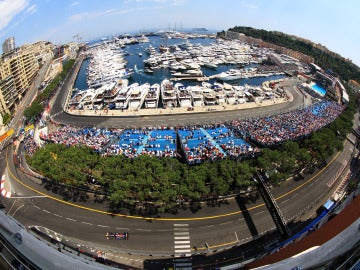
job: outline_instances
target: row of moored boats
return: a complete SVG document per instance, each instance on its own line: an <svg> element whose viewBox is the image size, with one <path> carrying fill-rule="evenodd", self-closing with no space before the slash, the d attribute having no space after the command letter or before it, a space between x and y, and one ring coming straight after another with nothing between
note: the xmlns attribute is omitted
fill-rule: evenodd
<svg viewBox="0 0 360 270"><path fill-rule="evenodd" d="M223 105L227 104L232 105L244 103L250 101L268 99L273 98L275 93L270 89L266 89L259 87L246 85L242 86L235 86L225 83L220 83L216 82L212 84L208 82L204 82L200 85L186 86L179 82L175 82L165 79L160 83L151 84L147 83L142 84L136 83L129 84L129 79L120 79L104 85L98 88L90 88L86 90L79 90L74 92L69 102L69 109L86 110L113 109L123 110L128 109L135 111L141 109L164 108L175 108L177 107L188 108L217 105Z"/></svg>

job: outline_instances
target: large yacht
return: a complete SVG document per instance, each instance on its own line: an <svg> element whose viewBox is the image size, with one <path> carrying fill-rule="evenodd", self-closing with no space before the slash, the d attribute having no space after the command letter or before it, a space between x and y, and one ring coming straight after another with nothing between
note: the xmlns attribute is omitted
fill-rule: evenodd
<svg viewBox="0 0 360 270"><path fill-rule="evenodd" d="M88 89L84 89L86 90L77 90L75 94L70 98L72 99L70 99L68 104L69 108L76 108L80 103L80 102L82 99L87 93Z"/></svg>
<svg viewBox="0 0 360 270"><path fill-rule="evenodd" d="M157 108L158 106L159 99L160 95L160 86L158 83L154 83L156 84L151 85L148 92L145 97L144 104L145 108Z"/></svg>
<svg viewBox="0 0 360 270"><path fill-rule="evenodd" d="M178 98L179 106L187 108L192 106L192 97L190 93L186 87L181 83L180 84L179 82L175 84L175 90Z"/></svg>
<svg viewBox="0 0 360 270"><path fill-rule="evenodd" d="M93 102L94 98L96 95L97 94L96 89L90 88L91 89L87 89L86 92L81 99L78 105L78 109L83 109L92 110L93 108Z"/></svg>
<svg viewBox="0 0 360 270"><path fill-rule="evenodd" d="M113 102L114 98L119 94L119 92L125 88L127 88L128 84L129 81L126 79L121 79L117 81L110 84L105 90L103 96L104 103L108 104L112 102Z"/></svg>
<svg viewBox="0 0 360 270"><path fill-rule="evenodd" d="M126 109L128 106L129 98L133 90L137 88L139 85L140 84L136 82L126 87L123 87L119 92L115 98L114 97L113 103L116 109Z"/></svg>
<svg viewBox="0 0 360 270"><path fill-rule="evenodd" d="M177 107L177 98L175 90L173 83L169 80L168 79L164 79L161 83L161 92L163 107L166 108Z"/></svg>
<svg viewBox="0 0 360 270"><path fill-rule="evenodd" d="M204 87L203 90L204 104L208 106L216 105L218 103L218 99L215 94L215 93L212 89Z"/></svg>
<svg viewBox="0 0 360 270"><path fill-rule="evenodd" d="M235 90L232 85L229 84L224 82L222 85L223 85L223 90L225 94L225 99L227 104L233 105L237 103L236 93Z"/></svg>
<svg viewBox="0 0 360 270"><path fill-rule="evenodd" d="M214 91L217 98L217 104L220 105L224 104L225 102L225 97L226 99L225 93L223 89L223 86L220 84L216 82L215 81L212 87L212 88Z"/></svg>
<svg viewBox="0 0 360 270"><path fill-rule="evenodd" d="M198 85L194 85L196 86L187 86L188 91L191 93L192 99L192 105L195 107L199 107L204 106L204 99L202 87Z"/></svg>
<svg viewBox="0 0 360 270"><path fill-rule="evenodd" d="M150 85L149 83L145 83L141 85L140 85L134 89L133 90L130 95L128 105L129 109L137 110L140 109L144 101L146 94L147 94L150 87Z"/></svg>

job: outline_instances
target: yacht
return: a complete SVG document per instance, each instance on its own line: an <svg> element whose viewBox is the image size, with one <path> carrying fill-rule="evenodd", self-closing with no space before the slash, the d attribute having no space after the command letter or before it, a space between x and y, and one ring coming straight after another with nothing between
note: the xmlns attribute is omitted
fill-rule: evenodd
<svg viewBox="0 0 360 270"><path fill-rule="evenodd" d="M234 89L231 84L224 83L223 86L223 91L224 89L226 103L233 105L237 103L236 93Z"/></svg>
<svg viewBox="0 0 360 270"><path fill-rule="evenodd" d="M130 95L128 105L129 109L137 110L140 109L144 101L146 94L147 94L150 87L150 84L148 83L144 83L144 84L137 86L139 87L134 88Z"/></svg>
<svg viewBox="0 0 360 270"><path fill-rule="evenodd" d="M158 83L154 83L156 84L151 85L148 92L145 97L144 104L145 108L157 108L158 106L159 99L160 95L160 86Z"/></svg>
<svg viewBox="0 0 360 270"><path fill-rule="evenodd" d="M220 105L224 104L225 102L225 95L222 85L216 82L212 85L213 92L214 90L215 94L216 98L217 96L217 104Z"/></svg>
<svg viewBox="0 0 360 270"><path fill-rule="evenodd" d="M81 100L87 93L88 89L84 89L86 90L80 90L76 92L70 100L68 104L68 105L71 109L72 106L73 108L79 105L79 104Z"/></svg>
<svg viewBox="0 0 360 270"><path fill-rule="evenodd" d="M175 90L173 83L169 80L168 79L164 79L161 83L160 88L161 88L161 92L163 107L166 108L177 107L177 98Z"/></svg>
<svg viewBox="0 0 360 270"><path fill-rule="evenodd" d="M176 83L175 85L175 89L180 107L187 108L192 106L192 97L190 93L186 87L181 83Z"/></svg>
<svg viewBox="0 0 360 270"><path fill-rule="evenodd" d="M131 86L124 87L120 90L116 97L114 98L113 103L114 104L116 109L120 109L122 110L127 108L128 106L129 98L133 90L137 88L140 85L137 82L130 85Z"/></svg>
<svg viewBox="0 0 360 270"><path fill-rule="evenodd" d="M104 103L108 104L112 102L122 89L127 88L129 81L126 79L121 79L108 85L104 92L104 98L103 96L104 102Z"/></svg>
<svg viewBox="0 0 360 270"><path fill-rule="evenodd" d="M192 98L192 105L195 107L199 107L204 106L204 99L202 87L198 85L194 85L196 86L188 86L187 89L191 94Z"/></svg>
<svg viewBox="0 0 360 270"><path fill-rule="evenodd" d="M87 90L86 91L85 95L81 98L77 107L79 108L77 109L93 109L93 102L94 98L97 93L96 94L96 89L91 88Z"/></svg>
<svg viewBox="0 0 360 270"><path fill-rule="evenodd" d="M204 104L208 106L216 105L218 103L218 99L215 94L213 90L209 88L203 88L203 90Z"/></svg>
<svg viewBox="0 0 360 270"><path fill-rule="evenodd" d="M105 76L97 77L92 79L88 79L87 82L88 86L91 88L101 87L102 85L121 79L126 79L130 78L133 73L132 69L124 68Z"/></svg>

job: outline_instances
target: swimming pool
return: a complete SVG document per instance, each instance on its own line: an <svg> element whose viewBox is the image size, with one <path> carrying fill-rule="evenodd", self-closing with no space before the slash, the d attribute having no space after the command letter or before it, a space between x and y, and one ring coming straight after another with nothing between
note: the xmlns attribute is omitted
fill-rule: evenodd
<svg viewBox="0 0 360 270"><path fill-rule="evenodd" d="M316 84L315 84L311 86L312 90L313 90L319 94L319 95L324 96L326 94L326 90L320 86Z"/></svg>

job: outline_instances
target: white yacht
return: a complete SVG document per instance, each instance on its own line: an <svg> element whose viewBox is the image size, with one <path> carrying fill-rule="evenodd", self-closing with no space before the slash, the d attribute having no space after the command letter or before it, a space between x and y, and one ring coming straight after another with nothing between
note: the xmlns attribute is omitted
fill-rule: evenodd
<svg viewBox="0 0 360 270"><path fill-rule="evenodd" d="M184 107L187 108L192 106L192 97L190 93L186 87L181 83L180 84L179 82L175 84L175 89L180 107Z"/></svg>
<svg viewBox="0 0 360 270"><path fill-rule="evenodd" d="M195 107L199 107L204 106L204 99L202 87L198 85L194 85L196 86L187 86L187 90L191 93L192 99L192 105Z"/></svg>
<svg viewBox="0 0 360 270"><path fill-rule="evenodd" d="M248 77L246 73L245 73L239 69L229 69L229 70L225 72L220 72L222 73L212 76L220 80L224 81L239 80Z"/></svg>
<svg viewBox="0 0 360 270"><path fill-rule="evenodd" d="M215 82L212 87L212 88L215 93L216 98L217 96L217 104L220 105L224 104L225 102L225 93L223 89L223 86L220 84L216 82Z"/></svg>
<svg viewBox="0 0 360 270"><path fill-rule="evenodd" d="M158 106L159 99L160 95L160 86L158 83L154 83L156 84L151 85L148 92L145 97L144 104L145 108L157 108Z"/></svg>
<svg viewBox="0 0 360 270"><path fill-rule="evenodd" d="M226 103L233 105L237 103L236 93L232 85L225 83L223 83L223 88L225 95Z"/></svg>
<svg viewBox="0 0 360 270"><path fill-rule="evenodd" d="M80 90L76 92L70 100L68 104L68 106L73 108L79 105L79 104L81 100L87 93L88 89L84 89L86 90Z"/></svg>
<svg viewBox="0 0 360 270"><path fill-rule="evenodd" d="M103 96L104 102L104 103L108 104L112 102L122 89L127 88L129 81L126 79L121 79L117 81L110 84L104 92L104 98Z"/></svg>
<svg viewBox="0 0 360 270"><path fill-rule="evenodd" d="M113 102L114 105L115 103L115 108L118 109L126 109L128 106L129 98L133 90L137 88L139 85L140 84L136 82L128 86L122 88L114 99Z"/></svg>
<svg viewBox="0 0 360 270"><path fill-rule="evenodd" d="M218 99L215 94L215 93L212 89L206 88L204 86L203 90L204 104L208 106L216 105L218 103Z"/></svg>
<svg viewBox="0 0 360 270"><path fill-rule="evenodd" d="M150 87L150 84L148 83L144 83L144 84L137 86L139 87L134 88L130 95L128 105L129 109L137 110L140 109L144 101L146 94L147 94Z"/></svg>
<svg viewBox="0 0 360 270"><path fill-rule="evenodd" d="M169 80L168 79L164 79L161 83L161 92L163 107L166 108L177 107L177 98L173 83Z"/></svg>
<svg viewBox="0 0 360 270"><path fill-rule="evenodd" d="M88 110L93 108L93 103L94 97L95 97L97 93L96 94L96 89L91 88L87 90L86 91L86 92L79 102L78 106L78 109L88 109Z"/></svg>

